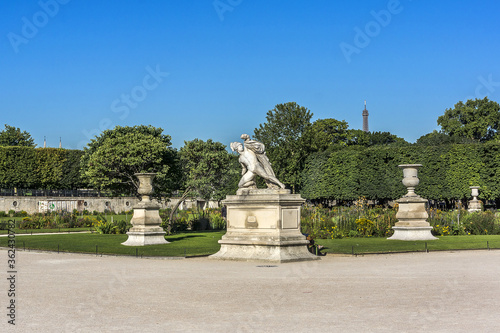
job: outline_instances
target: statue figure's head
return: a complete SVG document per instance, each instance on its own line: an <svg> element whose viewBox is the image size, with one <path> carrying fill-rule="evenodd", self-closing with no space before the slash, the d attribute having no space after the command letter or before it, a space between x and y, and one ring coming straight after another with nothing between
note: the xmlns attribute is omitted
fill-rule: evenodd
<svg viewBox="0 0 500 333"><path fill-rule="evenodd" d="M230 145L231 150L234 151L240 152L243 151L243 144L239 142L231 142Z"/></svg>
<svg viewBox="0 0 500 333"><path fill-rule="evenodd" d="M250 140L250 136L247 134L242 134L240 138L246 141L246 140Z"/></svg>

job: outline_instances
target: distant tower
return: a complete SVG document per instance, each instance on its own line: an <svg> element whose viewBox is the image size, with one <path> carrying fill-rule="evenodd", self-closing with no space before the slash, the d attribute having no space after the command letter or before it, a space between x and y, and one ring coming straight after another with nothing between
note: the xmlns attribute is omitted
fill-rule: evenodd
<svg viewBox="0 0 500 333"><path fill-rule="evenodd" d="M46 148L46 138L44 135L44 144L43 148Z"/></svg>
<svg viewBox="0 0 500 333"><path fill-rule="evenodd" d="M366 108L366 101L365 99L364 105L364 109L362 113L363 119L363 126L362 130L365 132L369 132L368 119L369 114L367 109Z"/></svg>
<svg viewBox="0 0 500 333"><path fill-rule="evenodd" d="M60 136L59 148L62 148L62 139Z"/></svg>

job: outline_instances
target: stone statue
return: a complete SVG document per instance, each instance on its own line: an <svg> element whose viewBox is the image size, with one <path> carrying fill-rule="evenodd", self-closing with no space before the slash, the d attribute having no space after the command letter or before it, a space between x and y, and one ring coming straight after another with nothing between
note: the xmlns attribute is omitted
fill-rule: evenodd
<svg viewBox="0 0 500 333"><path fill-rule="evenodd" d="M257 188L255 180L255 176L258 175L264 179L268 188L273 189L284 189L285 187L276 177L270 163L268 158L265 153L265 146L263 143L253 140L251 140L249 134L242 134L240 138L244 140L244 143L236 142L232 142L230 145L232 151L236 151L240 154L239 161L242 166L242 177L238 185L239 188Z"/></svg>

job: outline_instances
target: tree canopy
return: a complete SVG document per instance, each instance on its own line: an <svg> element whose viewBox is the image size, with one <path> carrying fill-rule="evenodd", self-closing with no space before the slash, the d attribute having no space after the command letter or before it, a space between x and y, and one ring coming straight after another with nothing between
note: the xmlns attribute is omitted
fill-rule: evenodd
<svg viewBox="0 0 500 333"><path fill-rule="evenodd" d="M310 121L313 115L307 108L301 106L294 102L283 103L276 105L274 109L267 112L266 118L267 122L259 125L254 131L255 139L263 143L266 147L267 154L277 178L286 185L291 187L295 193L300 181L300 174L307 156L304 134L311 124Z"/></svg>
<svg viewBox="0 0 500 333"><path fill-rule="evenodd" d="M183 172L183 181L186 189L193 191L198 195L206 200L212 199L217 200L222 200L228 194L236 190L237 186L237 167L235 167L236 158L228 153L225 146L219 142L215 142L210 139L206 141L197 139L190 141L186 141L184 146L180 149L179 154Z"/></svg>
<svg viewBox="0 0 500 333"><path fill-rule="evenodd" d="M22 131L18 128L5 124L5 129L0 132L0 146L17 146L36 147L34 140L28 132Z"/></svg>
<svg viewBox="0 0 500 333"><path fill-rule="evenodd" d="M156 197L169 195L176 186L179 178L176 162L177 152L171 148L171 136L163 134L163 129L150 126L141 125L132 127L122 127L118 126L111 130L106 130L99 136L92 140L85 149L82 158L82 174L93 187L103 190L110 190L114 193L135 193L139 185L134 173L153 172L157 173L154 182L154 191Z"/></svg>
<svg viewBox="0 0 500 333"><path fill-rule="evenodd" d="M348 131L348 146L356 145L368 147L372 146L381 145L391 145L396 146L405 145L409 144L404 139L397 136L388 132L365 132L361 130L353 130Z"/></svg>
<svg viewBox="0 0 500 333"><path fill-rule="evenodd" d="M345 146L349 140L348 124L345 120L340 121L332 118L326 119L319 119L312 123L312 125L308 127L304 134L305 143L309 151L312 152L324 151L330 147L336 145Z"/></svg>
<svg viewBox="0 0 500 333"><path fill-rule="evenodd" d="M468 200L471 194L469 186L481 186L480 199L500 201L500 183L497 176L500 171L500 143L494 142L469 144L449 144L437 146L412 145L402 146L374 146L370 147L352 146L330 152L315 153L308 158L302 176L303 185L301 194L304 198L314 200L336 199L342 201L356 200L361 196L375 200L385 201L399 198L407 191L401 182L403 175L399 164L418 163L423 165L418 174L420 183L416 189L417 193L426 199L439 201Z"/></svg>
<svg viewBox="0 0 500 333"><path fill-rule="evenodd" d="M442 145L456 143L454 144L469 143L473 143L473 140L462 137L456 136L452 136L441 131L434 130L433 132L424 135L417 139L416 143L417 145L432 146Z"/></svg>
<svg viewBox="0 0 500 333"><path fill-rule="evenodd" d="M468 100L464 103L461 101L455 104L454 108L446 109L445 113L438 118L437 122L442 128L443 133L468 139L478 142L482 142L491 140L496 137L500 124L500 106L497 102L491 101L486 97L483 99Z"/></svg>

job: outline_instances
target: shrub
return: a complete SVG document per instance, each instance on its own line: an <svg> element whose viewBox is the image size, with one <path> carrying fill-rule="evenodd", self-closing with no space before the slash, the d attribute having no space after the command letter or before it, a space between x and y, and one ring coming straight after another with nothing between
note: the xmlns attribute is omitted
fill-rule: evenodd
<svg viewBox="0 0 500 333"><path fill-rule="evenodd" d="M226 228L226 222L221 213L220 210L214 210L209 212L209 218L212 229L217 230L222 230Z"/></svg>
<svg viewBox="0 0 500 333"><path fill-rule="evenodd" d="M17 217L24 217L28 216L28 213L26 211L22 210L23 211L15 212L14 216Z"/></svg>
<svg viewBox="0 0 500 333"><path fill-rule="evenodd" d="M82 217L81 217L76 220L75 227L92 227L93 225L97 220L95 217L89 216L84 216Z"/></svg>
<svg viewBox="0 0 500 333"><path fill-rule="evenodd" d="M130 229L131 225L124 220L122 220L114 222L109 222L104 219L100 219L94 218L93 226L96 232L100 234L124 234Z"/></svg>
<svg viewBox="0 0 500 333"><path fill-rule="evenodd" d="M22 229L36 229L35 224L32 220L32 219L28 217L24 217L19 225L19 228Z"/></svg>
<svg viewBox="0 0 500 333"><path fill-rule="evenodd" d="M94 224L95 231L99 233L100 234L114 234L115 232L116 226L112 223L105 220L96 220L96 222Z"/></svg>
<svg viewBox="0 0 500 333"><path fill-rule="evenodd" d="M491 212L487 211L485 212L475 212L466 214L463 219L462 222L463 225L467 234L480 235L497 234L498 230L495 225L495 215Z"/></svg>
<svg viewBox="0 0 500 333"><path fill-rule="evenodd" d="M122 220L115 222L116 226L115 232L118 234L125 234L129 231L128 230L133 226L125 220Z"/></svg>
<svg viewBox="0 0 500 333"><path fill-rule="evenodd" d="M356 221L355 222L357 226L357 232L359 236L372 236L374 233L374 222L368 219L364 218L356 219Z"/></svg>

